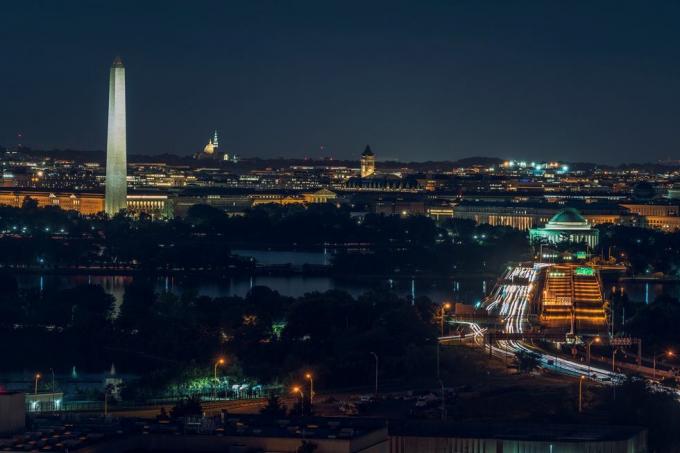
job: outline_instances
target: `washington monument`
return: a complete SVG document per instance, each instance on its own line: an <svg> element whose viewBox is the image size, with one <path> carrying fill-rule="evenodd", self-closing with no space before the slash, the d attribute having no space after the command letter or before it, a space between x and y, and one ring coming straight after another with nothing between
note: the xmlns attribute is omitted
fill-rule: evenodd
<svg viewBox="0 0 680 453"><path fill-rule="evenodd" d="M114 61L110 70L109 100L107 146L107 154L105 188L105 213L111 216L126 208L127 191L126 144L126 114L125 91L125 68L119 56Z"/></svg>

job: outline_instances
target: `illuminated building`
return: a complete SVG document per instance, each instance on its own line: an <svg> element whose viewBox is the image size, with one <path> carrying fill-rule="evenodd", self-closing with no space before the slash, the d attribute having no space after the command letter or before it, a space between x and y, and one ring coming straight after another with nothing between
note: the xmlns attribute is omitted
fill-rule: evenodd
<svg viewBox="0 0 680 453"><path fill-rule="evenodd" d="M494 226L506 226L521 230L529 230L546 224L563 209L559 203L533 202L491 201L480 202L464 200L453 208L453 218L473 220L479 224L488 224ZM622 224L639 226L640 220L639 216L630 213L618 205L607 203L595 203L587 204L579 203L589 210L581 216L591 225L595 225L608 223L615 224Z"/></svg>
<svg viewBox="0 0 680 453"><path fill-rule="evenodd" d="M0 205L9 206L19 208L29 199L35 201L38 207L57 207L64 210L72 210L84 215L94 215L105 211L105 197L100 193L64 192L54 192L34 190L0 190ZM133 214L145 213L154 217L172 217L174 205L168 195L154 194L133 194L126 195L127 210Z"/></svg>
<svg viewBox="0 0 680 453"><path fill-rule="evenodd" d="M46 191L16 190L0 190L0 205L9 206L19 208L29 199L35 201L39 207L45 207L49 206L58 207L64 210L72 210L84 215L93 215L104 211L104 198L101 193L50 192Z"/></svg>
<svg viewBox="0 0 680 453"><path fill-rule="evenodd" d="M663 231L674 232L680 230L680 208L677 203L670 202L666 204L656 203L623 203L621 206L627 209L631 212L645 217L646 221L646 225L650 228L658 229Z"/></svg>
<svg viewBox="0 0 680 453"><path fill-rule="evenodd" d="M554 215L544 227L530 229L530 241L533 243L546 243L550 244L567 243L586 243L589 247L593 248L597 245L599 238L599 231L592 228L588 222L579 212L572 208L567 208Z"/></svg>
<svg viewBox="0 0 680 453"><path fill-rule="evenodd" d="M367 145L361 156L360 164L361 166L360 174L361 178L365 178L371 176L375 174L375 156L371 149L369 145Z"/></svg>
<svg viewBox="0 0 680 453"><path fill-rule="evenodd" d="M174 205L168 195L158 194L128 194L127 199L127 209L129 213L138 215L143 213L149 215L153 218L170 218L174 217Z"/></svg>
<svg viewBox="0 0 680 453"><path fill-rule="evenodd" d="M105 212L109 215L113 215L126 208L127 181L126 152L126 118L125 83L125 69L121 60L118 56L114 61L110 71L109 102L106 165L105 198Z"/></svg>
<svg viewBox="0 0 680 453"><path fill-rule="evenodd" d="M302 195L304 202L309 204L322 203L326 203L334 201L338 198L336 193L324 188L323 188L315 192L309 193L303 193Z"/></svg>
<svg viewBox="0 0 680 453"><path fill-rule="evenodd" d="M315 192L296 194L274 193L255 194L251 195L252 202L252 206L267 204L289 205L294 204L309 204L326 203L334 201L337 199L337 194L327 189L321 189Z"/></svg>

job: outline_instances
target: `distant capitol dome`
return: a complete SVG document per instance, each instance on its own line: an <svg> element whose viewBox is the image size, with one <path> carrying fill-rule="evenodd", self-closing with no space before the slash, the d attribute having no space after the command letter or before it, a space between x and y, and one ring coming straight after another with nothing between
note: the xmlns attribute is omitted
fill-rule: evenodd
<svg viewBox="0 0 680 453"><path fill-rule="evenodd" d="M203 152L206 154L213 154L215 149L213 148L215 148L212 142L212 140L211 139L205 147L204 146Z"/></svg>

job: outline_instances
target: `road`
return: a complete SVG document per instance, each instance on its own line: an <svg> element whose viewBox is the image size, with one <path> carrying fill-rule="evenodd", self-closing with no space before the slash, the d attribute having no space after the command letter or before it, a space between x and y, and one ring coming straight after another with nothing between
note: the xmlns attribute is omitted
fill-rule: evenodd
<svg viewBox="0 0 680 453"><path fill-rule="evenodd" d="M529 306L540 270L550 264L536 263L531 266L525 266L519 265L510 267L504 274L485 303L485 307L489 313L501 317L505 333L522 333L527 325L527 317ZM618 382L625 376L601 368L589 366L585 364L552 355L522 341L516 341L502 340L491 346L493 355L500 357L507 358L522 351L536 356L539 361L540 367L555 372L575 377L584 376L605 383ZM483 339L483 329L476 325L470 327L475 337Z"/></svg>

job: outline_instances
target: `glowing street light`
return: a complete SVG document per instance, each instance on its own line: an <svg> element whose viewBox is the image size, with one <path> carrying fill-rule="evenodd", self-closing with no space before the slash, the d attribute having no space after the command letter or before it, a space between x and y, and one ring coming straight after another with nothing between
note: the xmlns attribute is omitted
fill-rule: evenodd
<svg viewBox="0 0 680 453"><path fill-rule="evenodd" d="M588 374L590 378L590 372L591 352L591 347L593 343L601 344L601 337L597 336L591 340L587 343L587 356Z"/></svg>
<svg viewBox="0 0 680 453"><path fill-rule="evenodd" d="M657 355L655 354L653 357L653 378L656 378L656 362L658 357L666 356L669 357L673 357L674 355L673 351L669 350L667 351Z"/></svg>
<svg viewBox="0 0 680 453"><path fill-rule="evenodd" d="M38 390L38 382L42 377L40 373L36 373L35 376L34 394L36 394L37 396Z"/></svg>
<svg viewBox="0 0 680 453"><path fill-rule="evenodd" d="M310 407L313 403L314 393L314 386L313 375L309 372L307 372L304 377L310 381Z"/></svg>
<svg viewBox="0 0 680 453"><path fill-rule="evenodd" d="M304 394L300 386L293 386L291 390L292 393L298 393L300 396L300 416L304 415Z"/></svg>
<svg viewBox="0 0 680 453"><path fill-rule="evenodd" d="M444 337L444 321L445 311L450 309L451 308L451 304L447 302L447 303L442 304L441 308L440 323L440 330L441 334L440 336Z"/></svg>
<svg viewBox="0 0 680 453"><path fill-rule="evenodd" d="M217 367L225 364L225 360L224 358L220 358L215 362L214 367L214 380L217 381Z"/></svg>
<svg viewBox="0 0 680 453"><path fill-rule="evenodd" d="M217 399L217 385L219 381L218 382L217 375L217 370L218 366L221 366L225 364L225 360L224 358L220 358L215 362L214 367L214 384L213 399Z"/></svg>

